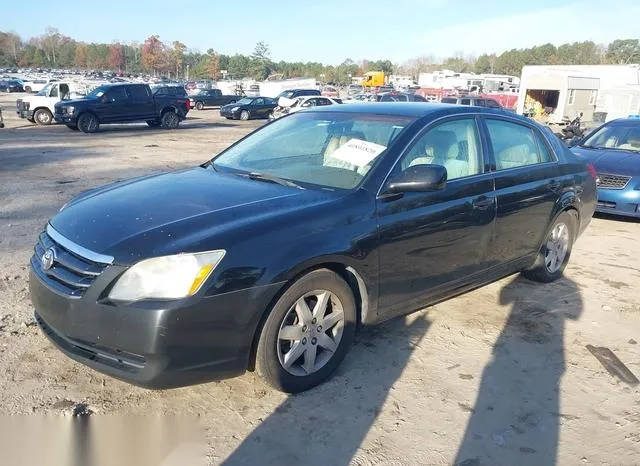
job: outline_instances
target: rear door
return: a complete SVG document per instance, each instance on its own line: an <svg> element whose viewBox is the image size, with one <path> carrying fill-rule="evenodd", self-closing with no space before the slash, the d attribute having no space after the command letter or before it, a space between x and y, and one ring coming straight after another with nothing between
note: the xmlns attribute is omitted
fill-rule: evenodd
<svg viewBox="0 0 640 466"><path fill-rule="evenodd" d="M452 118L426 128L414 141L393 169L390 176L420 164L441 164L447 169L448 181L444 190L421 193L405 193L400 197L379 197L377 201L380 246L379 251L379 311L388 317L409 307L415 309L435 298L474 279L487 268L486 252L492 237L496 210L492 175L485 157L486 148L482 140L477 119L473 116L461 116Z"/></svg>
<svg viewBox="0 0 640 466"><path fill-rule="evenodd" d="M129 111L131 121L132 120L146 120L155 118L155 104L149 88L145 85L131 85L126 87L130 97L131 103Z"/></svg>
<svg viewBox="0 0 640 466"><path fill-rule="evenodd" d="M556 203L564 189L569 188L571 183L570 176L562 176L559 165L552 150L538 129L518 120L485 115L483 122L487 132L490 151L492 170L494 171L497 202L497 213L495 233L490 250L492 262L496 264L519 260L536 253L540 245Z"/></svg>

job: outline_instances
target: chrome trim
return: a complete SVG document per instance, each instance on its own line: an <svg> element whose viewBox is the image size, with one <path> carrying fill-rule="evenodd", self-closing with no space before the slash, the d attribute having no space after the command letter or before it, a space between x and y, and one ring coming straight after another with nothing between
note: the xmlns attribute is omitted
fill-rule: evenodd
<svg viewBox="0 0 640 466"><path fill-rule="evenodd" d="M46 231L49 236L57 243L61 246L79 256L88 260L95 262L109 265L113 263L114 257L93 252L71 241L63 236L52 227L51 224L47 224Z"/></svg>

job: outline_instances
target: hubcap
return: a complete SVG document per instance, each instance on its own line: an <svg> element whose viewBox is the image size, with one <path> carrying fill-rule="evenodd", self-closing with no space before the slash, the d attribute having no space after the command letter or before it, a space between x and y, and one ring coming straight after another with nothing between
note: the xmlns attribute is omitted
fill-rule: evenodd
<svg viewBox="0 0 640 466"><path fill-rule="evenodd" d="M41 112L38 114L38 118L39 122L46 124L47 123L50 121L50 118L47 112Z"/></svg>
<svg viewBox="0 0 640 466"><path fill-rule="evenodd" d="M286 314L278 333L277 350L280 363L285 370L294 376L304 376L314 373L324 366L334 355L339 345L344 330L344 312L342 304L335 294L326 290L315 290L298 299Z"/></svg>
<svg viewBox="0 0 640 466"><path fill-rule="evenodd" d="M565 260L569 244L569 230L566 224L562 223L558 223L552 230L547 239L545 257L545 266L550 273L555 273L560 269Z"/></svg>

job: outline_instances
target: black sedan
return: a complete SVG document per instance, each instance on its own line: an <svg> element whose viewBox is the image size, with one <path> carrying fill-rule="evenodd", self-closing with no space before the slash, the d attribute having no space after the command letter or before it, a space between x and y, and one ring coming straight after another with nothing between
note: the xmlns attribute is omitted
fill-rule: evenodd
<svg viewBox="0 0 640 466"><path fill-rule="evenodd" d="M24 92L24 90L22 82L17 80L5 80L0 82L0 91L11 93L9 92Z"/></svg>
<svg viewBox="0 0 640 466"><path fill-rule="evenodd" d="M527 119L484 108L438 104L374 104L318 107L293 114L265 125L199 167L124 181L86 192L71 200L52 218L37 240L30 266L30 292L40 329L68 356L102 372L145 387L168 388L234 376L255 368L273 387L296 393L319 384L336 370L353 341L356 328L410 312L517 272L542 283L560 279L575 241L590 221L595 208L596 188L594 168L572 153L548 130Z"/></svg>
<svg viewBox="0 0 640 466"><path fill-rule="evenodd" d="M243 120L256 119L266 119L277 105L277 101L271 98L257 96L259 97L245 97L237 102L220 107L220 115L228 119L239 119Z"/></svg>
<svg viewBox="0 0 640 466"><path fill-rule="evenodd" d="M379 93L375 95L375 101L382 102L428 102L425 98L418 94L402 92L393 91L389 92Z"/></svg>

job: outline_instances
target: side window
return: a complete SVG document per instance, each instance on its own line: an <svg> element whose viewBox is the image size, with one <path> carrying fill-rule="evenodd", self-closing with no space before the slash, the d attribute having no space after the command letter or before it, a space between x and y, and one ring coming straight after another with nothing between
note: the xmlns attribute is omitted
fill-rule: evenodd
<svg viewBox="0 0 640 466"><path fill-rule="evenodd" d="M400 162L402 171L412 166L423 164L435 164L444 166L447 170L447 175L449 180L465 177L482 173L483 169L481 146L475 120L471 118L465 118L444 123L429 130L416 141L407 154L405 154Z"/></svg>
<svg viewBox="0 0 640 466"><path fill-rule="evenodd" d="M488 129L489 137L493 150L498 170L514 168L546 162L553 160L552 156L547 147L535 132L529 127L516 123L501 120L487 119L486 122Z"/></svg>
<svg viewBox="0 0 640 466"><path fill-rule="evenodd" d="M469 99L461 99L460 104L463 105L471 105L471 100Z"/></svg>
<svg viewBox="0 0 640 466"><path fill-rule="evenodd" d="M52 86L49 96L52 97L56 97L56 99L59 95L58 86L54 85L55 86Z"/></svg>
<svg viewBox="0 0 640 466"><path fill-rule="evenodd" d="M301 107L309 107L316 106L316 99L308 99L301 104Z"/></svg>
<svg viewBox="0 0 640 466"><path fill-rule="evenodd" d="M253 100L253 105L264 105L264 99L262 98L257 99Z"/></svg>
<svg viewBox="0 0 640 466"><path fill-rule="evenodd" d="M331 105L332 103L331 101L325 98L320 98L322 99L317 99L317 105L322 106Z"/></svg>
<svg viewBox="0 0 640 466"><path fill-rule="evenodd" d="M569 90L568 105L574 105L575 101L575 89L571 89Z"/></svg>
<svg viewBox="0 0 640 466"><path fill-rule="evenodd" d="M129 86L128 90L132 100L136 100L138 101L142 100L146 100L148 97L146 88L143 86L139 86ZM166 87L158 93L165 94L167 90Z"/></svg>
<svg viewBox="0 0 640 466"><path fill-rule="evenodd" d="M111 89L106 93L106 99L111 102L119 102L126 101L128 98L127 93L124 86L119 86Z"/></svg>

